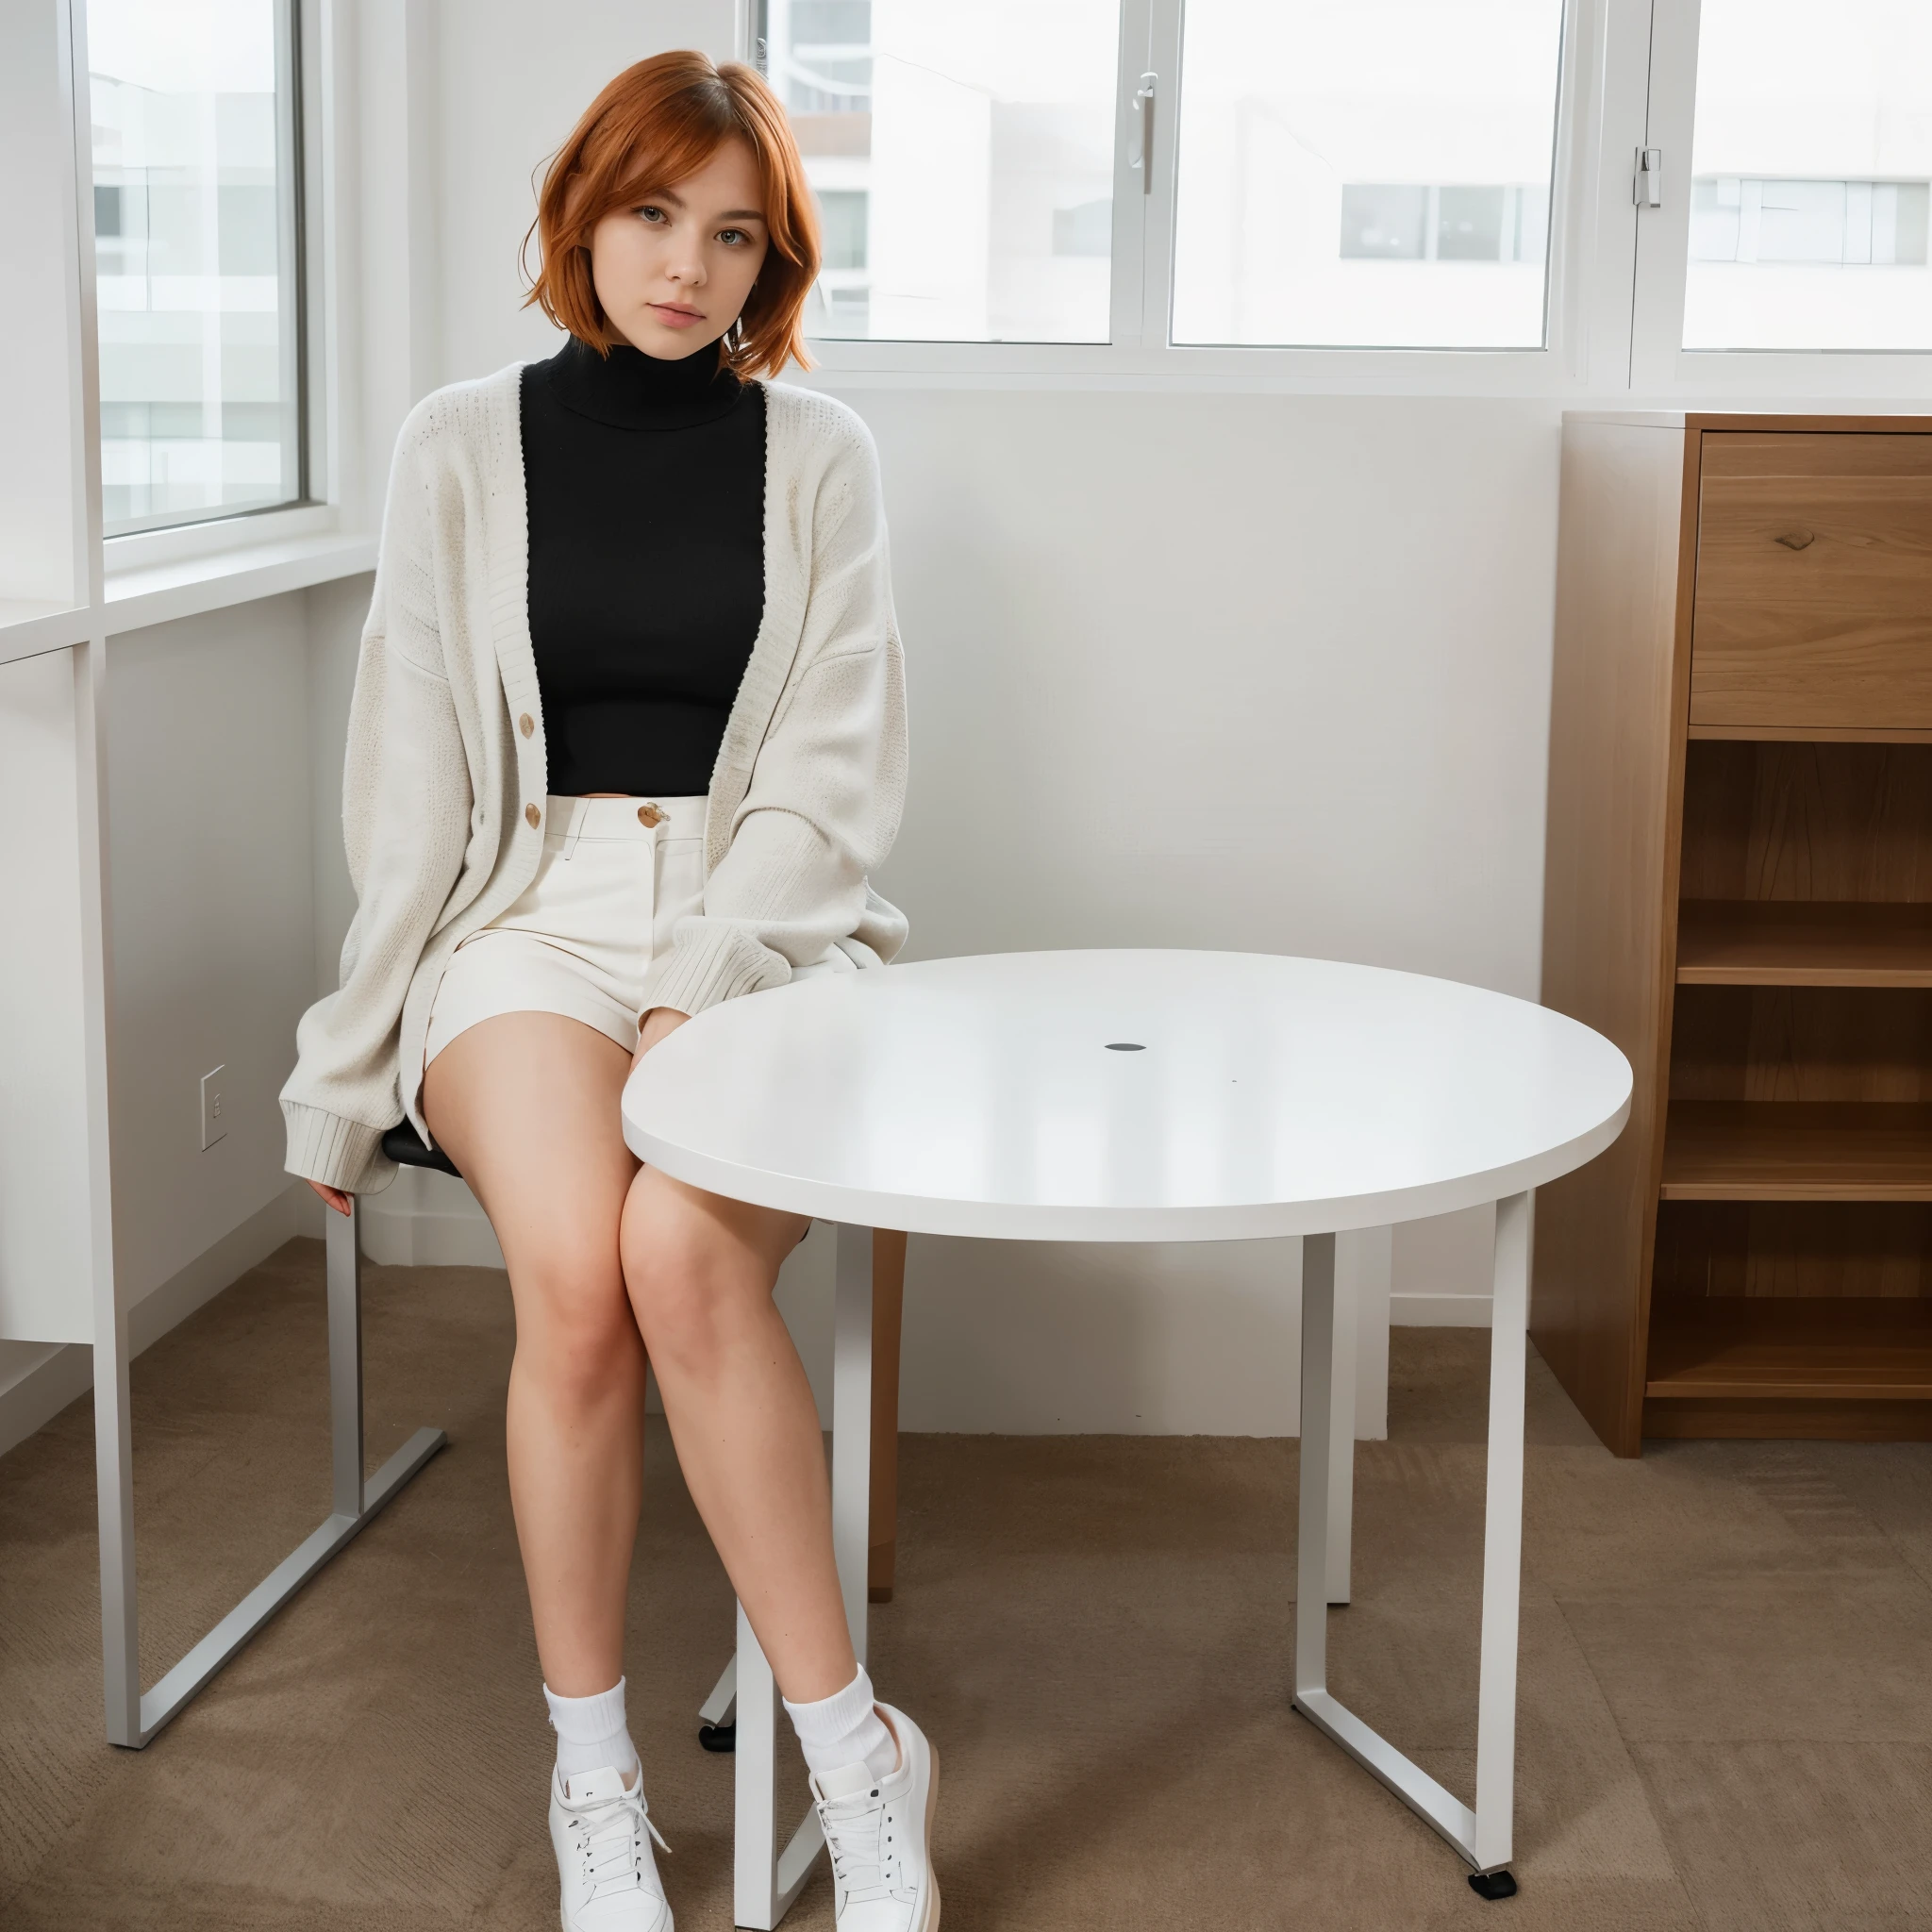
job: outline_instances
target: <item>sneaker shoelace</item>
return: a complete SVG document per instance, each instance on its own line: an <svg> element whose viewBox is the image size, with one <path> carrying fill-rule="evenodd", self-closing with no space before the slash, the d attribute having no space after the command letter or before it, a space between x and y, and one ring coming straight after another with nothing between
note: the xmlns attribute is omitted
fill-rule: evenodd
<svg viewBox="0 0 1932 1932"><path fill-rule="evenodd" d="M638 1787L608 1801L579 1810L572 1807L572 1832L580 1859L582 1875L590 1886L589 1903L608 1891L629 1890L642 1884L644 1830L668 1856L671 1849L650 1818L640 1782Z"/></svg>
<svg viewBox="0 0 1932 1932"><path fill-rule="evenodd" d="M822 1799L819 1804L820 1818L837 1885L849 1901L891 1897L899 1874L899 1857L886 1827L889 1813L876 1787L848 1796Z"/></svg>

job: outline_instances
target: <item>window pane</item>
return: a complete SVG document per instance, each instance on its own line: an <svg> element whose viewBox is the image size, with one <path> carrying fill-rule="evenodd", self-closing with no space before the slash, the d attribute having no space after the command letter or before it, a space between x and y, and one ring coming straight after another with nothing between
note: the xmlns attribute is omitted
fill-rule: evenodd
<svg viewBox="0 0 1932 1932"><path fill-rule="evenodd" d="M769 0L765 21L768 73L788 108L824 219L826 261L807 317L811 335L882 340L1088 341L1108 340L1118 0Z"/></svg>
<svg viewBox="0 0 1932 1932"><path fill-rule="evenodd" d="M278 0L88 0L106 528L111 532L254 509L295 499L300 489L291 195L282 158L291 149L279 90Z"/></svg>
<svg viewBox="0 0 1932 1932"><path fill-rule="evenodd" d="M1361 347L1539 347L1543 343L1550 188L1562 18L1562 0L1190 0L1186 9L1177 188L1174 337L1177 342Z"/></svg>
<svg viewBox="0 0 1932 1932"><path fill-rule="evenodd" d="M1932 350L1932 267L1928 267L1928 203L1932 203L1932 8L1923 0L1839 0L1827 8L1807 0L1702 0L1683 346L1690 349Z"/></svg>

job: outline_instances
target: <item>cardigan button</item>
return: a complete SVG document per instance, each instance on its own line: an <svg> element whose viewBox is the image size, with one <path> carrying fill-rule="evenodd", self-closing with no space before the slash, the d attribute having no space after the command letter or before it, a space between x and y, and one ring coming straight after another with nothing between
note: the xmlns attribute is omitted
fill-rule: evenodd
<svg viewBox="0 0 1932 1932"><path fill-rule="evenodd" d="M533 717L525 711L519 719L519 728L523 735L527 739L533 734L535 726Z"/></svg>
<svg viewBox="0 0 1932 1932"><path fill-rule="evenodd" d="M532 828L537 827L541 821L540 808L532 802L525 807L525 815L527 822Z"/></svg>

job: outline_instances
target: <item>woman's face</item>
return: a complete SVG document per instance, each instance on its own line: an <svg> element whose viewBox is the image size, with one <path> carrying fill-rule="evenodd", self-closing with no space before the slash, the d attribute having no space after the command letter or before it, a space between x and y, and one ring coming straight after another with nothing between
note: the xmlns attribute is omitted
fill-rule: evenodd
<svg viewBox="0 0 1932 1932"><path fill-rule="evenodd" d="M644 354L663 359L683 359L719 341L736 321L746 302L769 246L760 179L751 150L743 142L728 141L700 171L632 208L614 211L597 222L591 238L592 286L612 328Z"/></svg>

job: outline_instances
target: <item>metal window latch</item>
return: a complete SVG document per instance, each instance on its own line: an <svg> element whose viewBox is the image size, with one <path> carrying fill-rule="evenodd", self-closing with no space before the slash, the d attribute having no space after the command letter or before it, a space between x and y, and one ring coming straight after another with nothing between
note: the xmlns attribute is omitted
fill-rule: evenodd
<svg viewBox="0 0 1932 1932"><path fill-rule="evenodd" d="M1657 208L1662 207L1662 151L1657 148L1644 148L1637 151L1637 162L1633 184L1633 200L1637 206Z"/></svg>
<svg viewBox="0 0 1932 1932"><path fill-rule="evenodd" d="M1151 194L1152 181L1151 159L1158 75L1146 71L1140 76L1140 84L1132 98L1140 116L1138 147L1129 156L1129 167L1142 173L1142 194Z"/></svg>

